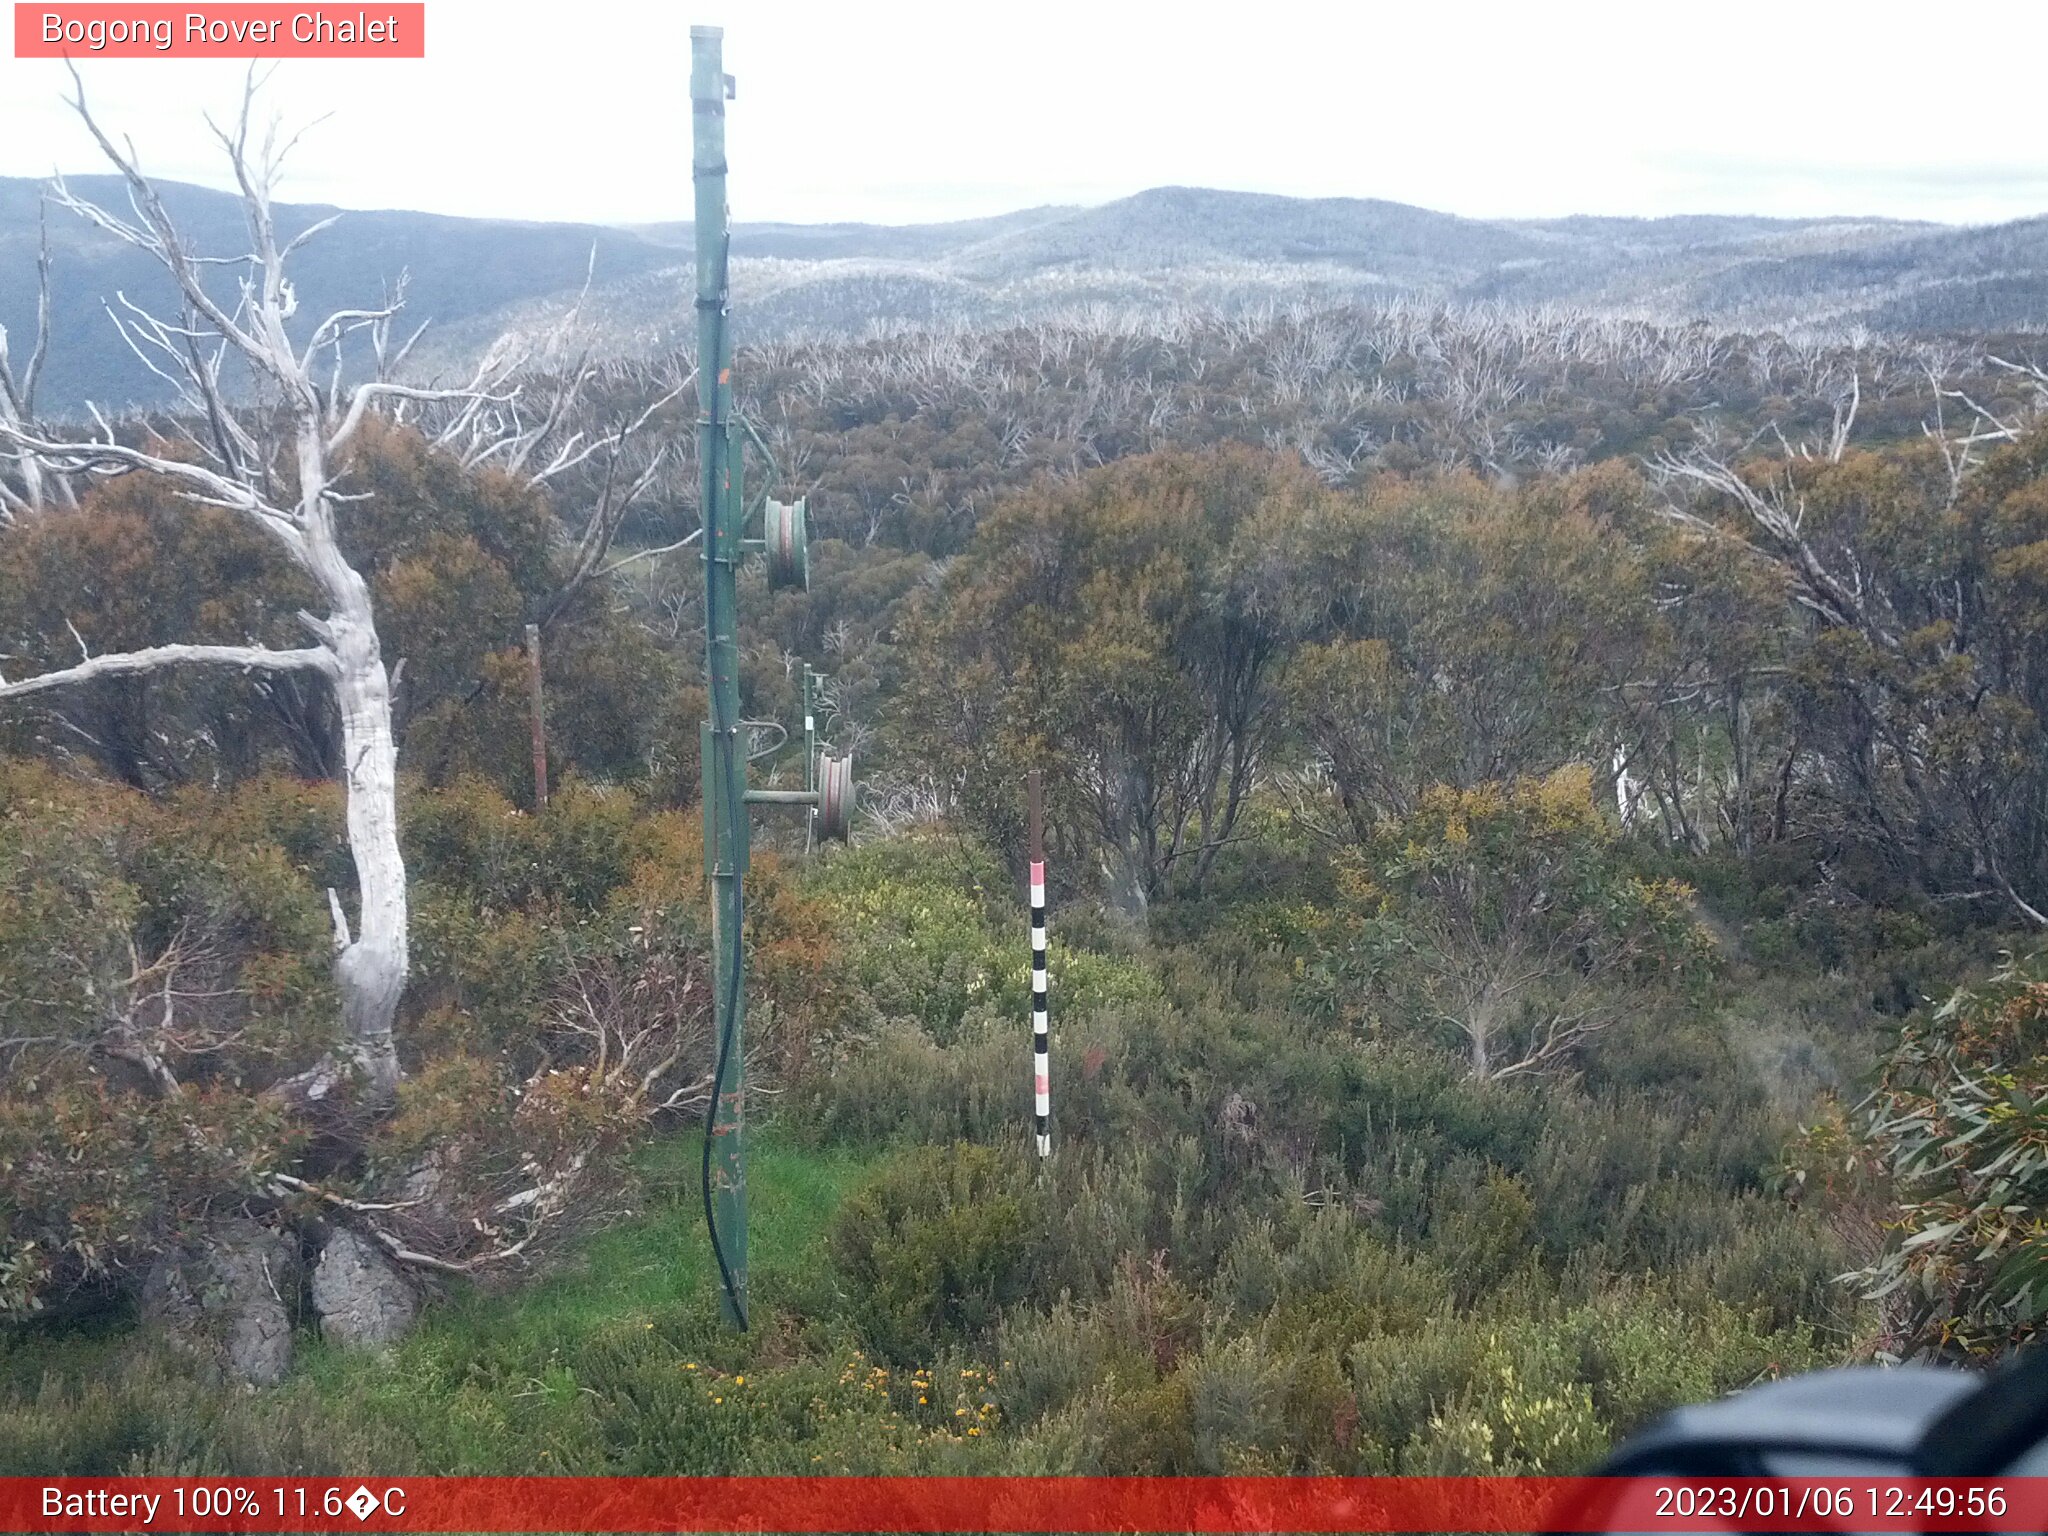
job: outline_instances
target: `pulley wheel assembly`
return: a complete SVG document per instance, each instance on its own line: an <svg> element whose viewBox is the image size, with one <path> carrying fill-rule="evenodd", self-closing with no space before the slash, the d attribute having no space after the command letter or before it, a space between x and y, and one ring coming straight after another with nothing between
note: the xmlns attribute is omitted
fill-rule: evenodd
<svg viewBox="0 0 2048 1536"><path fill-rule="evenodd" d="M818 768L816 831L820 839L848 842L854 797L853 761L850 754L842 756L825 753L820 756Z"/></svg>
<svg viewBox="0 0 2048 1536"><path fill-rule="evenodd" d="M764 513L764 537L769 585L774 590L808 590L807 511L805 499L787 503L768 499Z"/></svg>

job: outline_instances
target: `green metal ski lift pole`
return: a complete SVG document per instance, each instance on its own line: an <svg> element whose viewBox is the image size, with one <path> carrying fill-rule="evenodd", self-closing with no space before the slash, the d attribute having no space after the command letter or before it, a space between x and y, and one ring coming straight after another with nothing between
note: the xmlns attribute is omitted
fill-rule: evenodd
<svg viewBox="0 0 2048 1536"><path fill-rule="evenodd" d="M705 1211L728 1323L747 1328L744 1043L743 891L748 839L740 713L736 574L741 557L742 484L733 432L724 103L734 90L722 67L722 28L692 27L693 160L699 419L699 491L705 583L706 660L710 713L702 744L703 804L707 863L713 903L715 1065L703 1171Z"/></svg>
<svg viewBox="0 0 2048 1536"><path fill-rule="evenodd" d="M734 411L724 104L733 94L733 80L722 71L722 29L693 26L691 79L698 347L700 546L705 575L706 671L710 710L700 736L706 872L712 895L715 1059L702 1162L703 1205L728 1323L744 1331L748 1325L744 1019L743 882L750 861L750 805L806 807L817 838L846 841L855 793L850 754L823 754L817 743L811 708L821 678L805 667L805 789L748 789L745 729L758 724L740 716L737 590L739 564L750 551L762 553L771 589L808 589L807 502L763 499L761 537L744 538L746 511L742 431L774 466L765 444Z"/></svg>

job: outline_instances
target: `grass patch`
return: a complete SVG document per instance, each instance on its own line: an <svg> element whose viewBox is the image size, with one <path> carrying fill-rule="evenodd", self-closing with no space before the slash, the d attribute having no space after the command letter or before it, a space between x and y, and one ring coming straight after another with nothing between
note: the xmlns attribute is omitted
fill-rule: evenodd
<svg viewBox="0 0 2048 1536"><path fill-rule="evenodd" d="M469 1284L429 1311L417 1332L382 1358L345 1353L308 1338L290 1380L268 1393L221 1389L136 1331L0 1336L0 1474L101 1473L472 1473L725 1470L747 1459L753 1441L783 1428L760 1410L820 1373L838 1374L845 1340L818 1318L838 1309L821 1243L827 1221L868 1160L850 1150L799 1150L758 1136L749 1156L752 1332L738 1336L722 1324L698 1191L698 1140L683 1134L649 1147L642 1164L649 1198L636 1216L589 1239L547 1276L525 1286Z"/></svg>
<svg viewBox="0 0 2048 1536"><path fill-rule="evenodd" d="M570 1345L627 1320L668 1325L707 1309L717 1314L715 1267L703 1221L700 1190L700 1143L694 1135L657 1142L640 1159L648 1197L636 1215L593 1236L544 1279L512 1291L472 1285L428 1313L419 1331L396 1351L398 1357L449 1345L488 1354L511 1340L542 1339ZM797 1299L820 1248L825 1225L849 1184L857 1180L869 1161L849 1148L797 1149L757 1135L748 1152L750 1284L757 1309L770 1318ZM380 1370L373 1361L315 1345L308 1353L307 1369L323 1381Z"/></svg>

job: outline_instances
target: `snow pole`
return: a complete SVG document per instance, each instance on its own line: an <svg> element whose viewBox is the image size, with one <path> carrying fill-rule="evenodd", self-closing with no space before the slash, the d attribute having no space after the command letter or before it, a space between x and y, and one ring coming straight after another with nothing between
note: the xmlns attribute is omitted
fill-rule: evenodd
<svg viewBox="0 0 2048 1536"><path fill-rule="evenodd" d="M1044 859L1042 789L1041 772L1033 768L1028 775L1029 894L1032 960L1032 1009L1034 1089L1034 1127L1039 1158L1050 1156L1049 1036L1045 866Z"/></svg>

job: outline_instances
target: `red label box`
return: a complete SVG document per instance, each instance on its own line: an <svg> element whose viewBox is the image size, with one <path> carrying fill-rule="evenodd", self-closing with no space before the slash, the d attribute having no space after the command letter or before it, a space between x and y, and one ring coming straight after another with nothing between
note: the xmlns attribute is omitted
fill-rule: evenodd
<svg viewBox="0 0 2048 1536"><path fill-rule="evenodd" d="M425 58L425 7L421 0L330 5L254 3L201 4L45 3L17 0L14 6L14 55L18 58Z"/></svg>
<svg viewBox="0 0 2048 1536"><path fill-rule="evenodd" d="M1991 1532L2048 1530L2048 1478L1937 1480L1874 1476L1850 1479L1425 1477L848 1477L571 1478L0 1478L0 1531L54 1536L71 1532L223 1533L355 1532L774 1533L1091 1533L1095 1536L1262 1533L1581 1532Z"/></svg>

